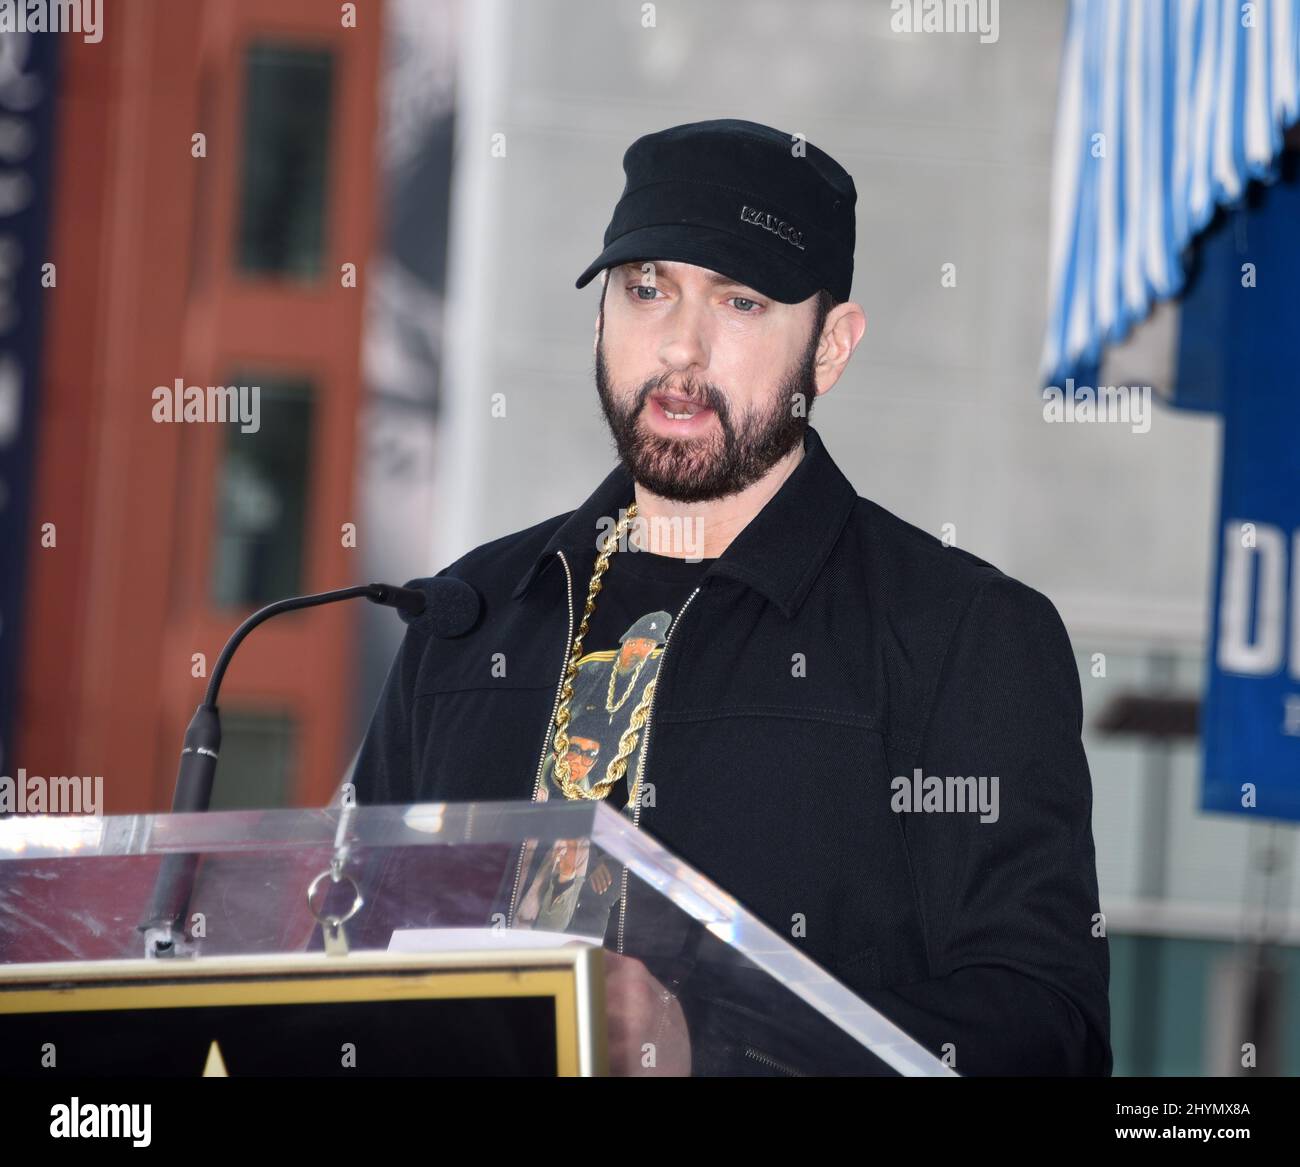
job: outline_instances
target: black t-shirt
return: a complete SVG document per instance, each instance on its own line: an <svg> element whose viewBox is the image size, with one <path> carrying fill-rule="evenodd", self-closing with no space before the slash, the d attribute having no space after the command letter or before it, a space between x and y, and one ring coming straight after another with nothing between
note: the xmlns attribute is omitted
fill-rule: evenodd
<svg viewBox="0 0 1300 1167"><path fill-rule="evenodd" d="M583 643L570 708L568 760L572 777L589 787L606 776L636 710L653 696L647 689L655 679L671 625L714 559L691 561L642 551L620 550L612 553ZM621 869L617 865L592 862L586 846L580 842L537 849L527 861L518 919L524 926L548 930L599 934L617 927ZM608 805L632 816L628 790L635 777L645 737L644 725L628 743L625 771L605 799ZM591 559L574 564L576 636L596 556L594 549ZM555 778L553 751L549 751L541 773L546 799L565 798ZM648 724L653 730L653 709Z"/></svg>
<svg viewBox="0 0 1300 1167"><path fill-rule="evenodd" d="M655 679L671 624L714 559L687 560L628 548L612 553L583 643L570 709L570 773L576 777L582 772L588 787L604 778L637 709L651 697L646 688ZM629 780L634 780L645 734L642 728L628 755L625 773L606 798L607 805L620 810L628 810ZM590 562L575 565L575 636L596 558L594 552ZM549 758L543 770L549 794L562 797Z"/></svg>

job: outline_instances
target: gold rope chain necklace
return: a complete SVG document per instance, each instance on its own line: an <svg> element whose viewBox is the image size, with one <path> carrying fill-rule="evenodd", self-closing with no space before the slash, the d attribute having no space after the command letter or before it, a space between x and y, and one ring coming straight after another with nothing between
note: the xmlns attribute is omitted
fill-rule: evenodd
<svg viewBox="0 0 1300 1167"><path fill-rule="evenodd" d="M629 757L635 749L647 717L655 686L655 679L648 682L640 701L631 714L628 727L621 736L617 753L608 763L604 777L588 790L572 778L568 756L570 740L567 728L571 720L570 707L582 646L610 558L637 514L635 500L626 510L614 531L607 537L598 555L590 582L583 614L570 654L559 706L554 719L556 730L553 740L554 770L566 799L603 800L626 773ZM629 803L635 799L637 792L633 789L629 794Z"/></svg>

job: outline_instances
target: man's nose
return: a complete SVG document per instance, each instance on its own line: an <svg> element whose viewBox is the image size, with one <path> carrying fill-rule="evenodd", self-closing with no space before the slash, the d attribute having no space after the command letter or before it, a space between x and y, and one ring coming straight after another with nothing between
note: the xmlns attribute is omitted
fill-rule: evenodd
<svg viewBox="0 0 1300 1167"><path fill-rule="evenodd" d="M708 366L710 354L705 313L703 306L683 301L674 310L665 325L666 331L658 356L666 368L691 376L702 373Z"/></svg>

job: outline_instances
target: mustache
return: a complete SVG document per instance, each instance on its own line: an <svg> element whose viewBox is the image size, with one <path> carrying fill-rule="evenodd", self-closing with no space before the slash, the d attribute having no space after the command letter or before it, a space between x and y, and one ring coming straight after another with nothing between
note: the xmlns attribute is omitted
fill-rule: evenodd
<svg viewBox="0 0 1300 1167"><path fill-rule="evenodd" d="M638 395L637 408L638 413L645 407L652 395L658 393L674 397L692 404L712 409L721 416L726 416L727 407L725 395L713 383L690 381L677 388L670 383L670 374L648 379L643 385Z"/></svg>

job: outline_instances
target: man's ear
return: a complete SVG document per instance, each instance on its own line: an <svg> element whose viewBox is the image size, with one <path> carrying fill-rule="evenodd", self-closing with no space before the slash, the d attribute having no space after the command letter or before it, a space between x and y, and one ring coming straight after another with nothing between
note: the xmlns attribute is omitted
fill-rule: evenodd
<svg viewBox="0 0 1300 1167"><path fill-rule="evenodd" d="M866 315L860 304L849 301L838 305L829 312L825 323L816 366L817 395L827 392L838 380L866 330Z"/></svg>

